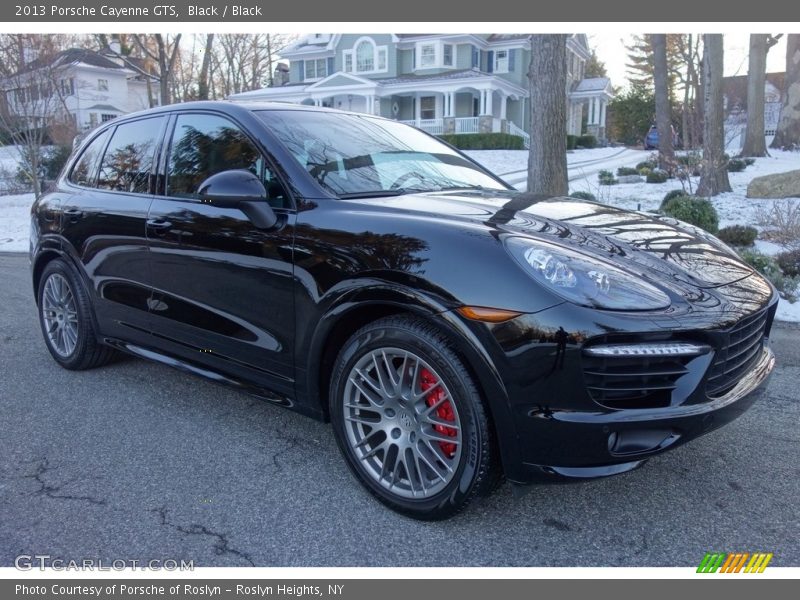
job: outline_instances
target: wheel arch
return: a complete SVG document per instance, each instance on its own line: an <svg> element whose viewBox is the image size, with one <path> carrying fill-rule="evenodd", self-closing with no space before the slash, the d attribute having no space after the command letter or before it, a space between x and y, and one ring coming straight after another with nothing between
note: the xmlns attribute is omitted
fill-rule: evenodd
<svg viewBox="0 0 800 600"><path fill-rule="evenodd" d="M32 267L32 284L35 301L38 307L39 299L39 288L42 274L49 263L56 259L65 257L62 251L52 248L48 248L40 251L33 260Z"/></svg>
<svg viewBox="0 0 800 600"><path fill-rule="evenodd" d="M377 295L366 292L331 307L320 320L310 344L306 363L302 365L305 372L303 397L329 421L328 390L336 358L345 342L361 327L387 316L405 314L422 318L437 327L452 343L455 351L475 380L486 406L492 428L497 440L503 469L508 477L513 479L520 460L519 446L507 392L486 348L475 334L456 313L431 300L407 290L399 291L397 297L390 297L383 288Z"/></svg>

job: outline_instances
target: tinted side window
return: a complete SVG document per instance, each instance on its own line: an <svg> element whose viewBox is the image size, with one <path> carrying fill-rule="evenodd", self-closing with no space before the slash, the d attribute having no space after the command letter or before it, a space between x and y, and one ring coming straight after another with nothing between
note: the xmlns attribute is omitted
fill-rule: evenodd
<svg viewBox="0 0 800 600"><path fill-rule="evenodd" d="M94 187L96 180L98 166L104 148L110 134L110 130L106 130L92 141L83 152L70 173L69 179L72 183L83 186Z"/></svg>
<svg viewBox="0 0 800 600"><path fill-rule="evenodd" d="M103 158L98 178L97 187L103 189L140 193L149 193L151 174L156 149L165 117L156 117L122 124L116 128Z"/></svg>
<svg viewBox="0 0 800 600"><path fill-rule="evenodd" d="M185 114L178 117L172 139L168 170L167 195L186 198L196 198L198 189L204 180L210 176L225 170L242 169L249 170L260 178L268 191L269 201L273 206L286 206L286 198L279 183L268 168L260 152L235 123L221 116L205 114Z"/></svg>

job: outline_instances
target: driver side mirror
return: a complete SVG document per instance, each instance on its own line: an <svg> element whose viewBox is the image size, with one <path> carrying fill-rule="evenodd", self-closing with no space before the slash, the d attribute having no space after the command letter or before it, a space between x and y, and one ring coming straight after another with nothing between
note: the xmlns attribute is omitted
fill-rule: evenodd
<svg viewBox="0 0 800 600"><path fill-rule="evenodd" d="M239 209L244 212L255 226L261 229L271 229L277 222L277 217L267 200L267 191L259 178L250 171L242 169L222 171L207 178L198 189L198 196L201 202L221 208L232 208Z"/></svg>

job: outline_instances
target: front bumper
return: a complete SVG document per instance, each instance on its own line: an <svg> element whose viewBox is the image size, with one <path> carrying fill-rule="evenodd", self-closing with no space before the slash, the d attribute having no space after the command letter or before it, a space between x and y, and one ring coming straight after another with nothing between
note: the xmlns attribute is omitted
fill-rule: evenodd
<svg viewBox="0 0 800 600"><path fill-rule="evenodd" d="M591 412L539 409L529 410L524 428L529 439L536 440L537 454L544 458L553 457L552 465L547 460L535 463L522 462L521 476L511 481L517 483L581 479L607 476L629 471L639 466L649 457L675 447L720 427L742 415L766 390L769 377L775 365L774 353L765 346L756 364L732 389L723 396L704 403L650 410L637 409L608 412Z"/></svg>

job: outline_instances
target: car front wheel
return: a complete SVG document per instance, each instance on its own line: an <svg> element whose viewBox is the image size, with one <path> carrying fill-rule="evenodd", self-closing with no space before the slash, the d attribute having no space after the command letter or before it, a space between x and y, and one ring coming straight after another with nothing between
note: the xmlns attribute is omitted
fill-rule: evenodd
<svg viewBox="0 0 800 600"><path fill-rule="evenodd" d="M366 326L354 334L341 350L335 366L330 389L330 412L337 440L353 473L370 492L392 509L418 519L433 520L447 518L467 506L475 497L488 494L497 480L498 470L489 421L477 386L447 338L436 328L422 320L408 317L389 317Z"/></svg>

